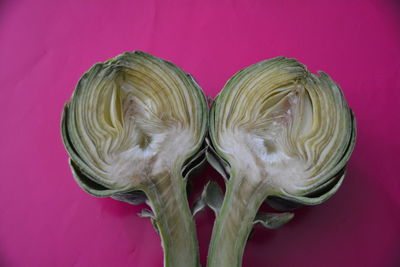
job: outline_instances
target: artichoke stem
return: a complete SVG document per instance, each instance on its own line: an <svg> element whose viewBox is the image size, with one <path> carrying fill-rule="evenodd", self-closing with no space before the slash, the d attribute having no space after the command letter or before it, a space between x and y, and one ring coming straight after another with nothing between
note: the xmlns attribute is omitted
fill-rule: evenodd
<svg viewBox="0 0 400 267"><path fill-rule="evenodd" d="M258 210L266 196L266 184L256 183L245 178L239 178L231 177L227 184L226 191L222 207L218 215L214 224L212 236L208 254L208 262L207 267L240 267L242 264L242 260L244 249L250 233L253 227L253 222Z"/></svg>
<svg viewBox="0 0 400 267"><path fill-rule="evenodd" d="M155 224L161 237L164 254L164 267L199 267L199 260L198 249L195 225L189 206L186 195L186 183L181 176L174 179L168 176L152 184L145 192L148 199L148 203L151 207L155 216Z"/></svg>

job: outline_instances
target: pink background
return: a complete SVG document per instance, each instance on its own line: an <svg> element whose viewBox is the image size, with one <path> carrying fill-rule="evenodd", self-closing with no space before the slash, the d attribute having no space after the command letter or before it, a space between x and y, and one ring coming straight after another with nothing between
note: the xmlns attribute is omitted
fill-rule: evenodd
<svg viewBox="0 0 400 267"><path fill-rule="evenodd" d="M280 266L400 266L400 192L399 181L400 157L400 3L395 1L362 0L336 1L226 1L205 0L193 1L107 1L103 0L65 1L4 1L0 1L0 126L0 266L134 266L155 267L162 266L162 252L159 239L148 220L136 216L145 205L133 206L110 199L97 199L83 192L73 181L67 162L67 155L61 143L59 125L63 104L70 96L79 77L95 62L103 61L126 51L141 50L172 61L194 76L208 95L215 96L227 79L240 69L258 61L281 55L297 58L313 71L323 70L330 74L342 87L349 104L355 112L359 133L357 143L344 184L334 197L321 206L299 209L294 220L280 229L273 231L257 228L254 237L248 242L244 257L244 267ZM207 211L196 217L202 260L204 265L213 221L213 212ZM221 180L216 172L208 168L193 184L201 187L208 179Z"/></svg>

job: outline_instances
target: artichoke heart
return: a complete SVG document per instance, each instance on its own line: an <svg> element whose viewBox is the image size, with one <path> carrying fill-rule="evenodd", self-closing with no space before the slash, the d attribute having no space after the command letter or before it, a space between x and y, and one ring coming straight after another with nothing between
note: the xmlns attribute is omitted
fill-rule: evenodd
<svg viewBox="0 0 400 267"><path fill-rule="evenodd" d="M279 57L258 63L243 70L230 79L214 103L211 112L210 132L213 147L224 161L228 162L231 170L238 176L245 176L250 183L264 185L269 191L269 196L277 196L307 204L318 204L333 193L329 190L336 190L342 180L345 166L353 149L356 134L354 117L346 102L338 85L325 73L321 72L317 75L308 72L305 66L293 59Z"/></svg>
<svg viewBox="0 0 400 267"><path fill-rule="evenodd" d="M168 174L181 171L185 162L199 150L205 136L207 110L203 94L192 78L170 63L141 52L126 53L104 63L96 64L81 78L71 99L65 106L63 118L63 139L72 161L72 167L91 180L108 189L116 190L120 192L145 187ZM97 191L89 188L89 193L102 193Z"/></svg>

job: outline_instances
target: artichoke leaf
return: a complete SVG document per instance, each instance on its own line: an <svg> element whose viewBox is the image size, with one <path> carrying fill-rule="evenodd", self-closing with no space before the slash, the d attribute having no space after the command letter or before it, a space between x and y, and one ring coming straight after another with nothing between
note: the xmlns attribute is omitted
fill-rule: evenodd
<svg viewBox="0 0 400 267"><path fill-rule="evenodd" d="M209 144L210 141L206 137L206 141L208 145L206 152L206 158L207 160L210 164L225 180L226 182L229 177L230 168L228 163L220 157L218 155L215 151L213 147Z"/></svg>
<svg viewBox="0 0 400 267"><path fill-rule="evenodd" d="M187 161L187 162L182 169L181 173L183 178L187 180L188 179L195 176L196 172L200 171L204 165L206 161L206 158L205 153L207 148L205 146L204 148L200 150L200 151Z"/></svg>
<svg viewBox="0 0 400 267"><path fill-rule="evenodd" d="M259 224L266 228L271 230L276 229L287 223L294 217L294 213L288 212L284 212L286 213L258 213L255 218L254 223L255 224Z"/></svg>
<svg viewBox="0 0 400 267"><path fill-rule="evenodd" d="M116 193L111 196L113 199L121 201L126 202L133 205L139 205L145 203L146 203L147 198L145 193L143 191L135 190L137 191L132 191L124 193Z"/></svg>
<svg viewBox="0 0 400 267"><path fill-rule="evenodd" d="M150 218L154 220L156 219L156 218L154 214L151 210L147 209L142 209L142 210L138 215L139 217L144 218Z"/></svg>
<svg viewBox="0 0 400 267"><path fill-rule="evenodd" d="M223 192L219 185L215 182L213 181L209 181L205 186L202 193L200 198L198 199L194 205L193 210L193 215L195 215L206 207L209 207L215 214L217 216L222 205L223 200L224 196Z"/></svg>

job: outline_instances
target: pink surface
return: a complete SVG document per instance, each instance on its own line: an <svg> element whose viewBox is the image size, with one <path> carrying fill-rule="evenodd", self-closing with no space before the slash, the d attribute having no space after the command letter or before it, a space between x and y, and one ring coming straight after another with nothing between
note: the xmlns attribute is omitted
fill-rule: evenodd
<svg viewBox="0 0 400 267"><path fill-rule="evenodd" d="M337 194L323 205L298 210L294 220L280 229L272 231L257 228L254 236L247 244L244 259L244 267L282 266L400 266L400 189L399 185L400 151L400 3L393 1L163 1L4 1L0 2L0 157L1 182L0 191L0 266L131 266L162 267L162 252L159 239L148 220L139 218L137 214L144 206L133 206L110 199L97 199L83 192L73 181L67 162L67 155L61 143L59 125L63 104L70 96L79 77L95 62L103 61L125 51L142 50L172 61L194 76L208 95L215 96L229 77L242 68L258 61L281 55L297 58L313 71L323 70L330 74L342 87L349 104L355 112L359 135L346 180ZM202 261L204 265L213 221L213 214L208 210L196 217ZM209 169L193 182L200 187L208 179L221 180L216 172Z"/></svg>

